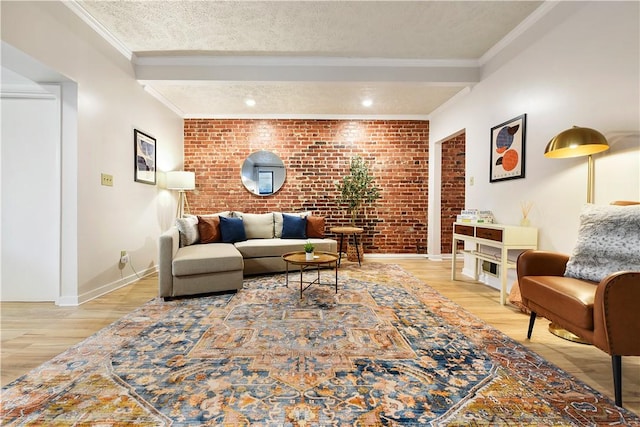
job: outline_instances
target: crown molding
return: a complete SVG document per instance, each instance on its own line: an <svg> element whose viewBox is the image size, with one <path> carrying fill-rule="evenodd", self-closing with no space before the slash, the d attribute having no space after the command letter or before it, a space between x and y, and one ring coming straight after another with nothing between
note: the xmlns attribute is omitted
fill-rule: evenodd
<svg viewBox="0 0 640 427"><path fill-rule="evenodd" d="M405 120L426 121L430 120L428 115L361 115L305 114L185 114L182 119L244 119L248 120L285 119L312 120Z"/></svg>
<svg viewBox="0 0 640 427"><path fill-rule="evenodd" d="M82 5L75 0L69 0L61 2L72 11L84 22L88 25L131 62L134 57L133 52L107 29L90 14L87 10L82 7Z"/></svg>

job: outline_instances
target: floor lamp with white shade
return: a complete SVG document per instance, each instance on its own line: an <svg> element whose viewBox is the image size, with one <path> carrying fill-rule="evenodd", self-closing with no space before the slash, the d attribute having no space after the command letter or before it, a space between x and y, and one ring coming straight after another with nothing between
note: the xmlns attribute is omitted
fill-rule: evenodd
<svg viewBox="0 0 640 427"><path fill-rule="evenodd" d="M179 218L183 217L185 213L185 205L186 207L186 213L190 213L188 202L186 195L186 191L190 191L195 189L195 173L186 171L171 171L166 173L166 188L170 190L175 190L179 191L179 195L177 209L176 217Z"/></svg>

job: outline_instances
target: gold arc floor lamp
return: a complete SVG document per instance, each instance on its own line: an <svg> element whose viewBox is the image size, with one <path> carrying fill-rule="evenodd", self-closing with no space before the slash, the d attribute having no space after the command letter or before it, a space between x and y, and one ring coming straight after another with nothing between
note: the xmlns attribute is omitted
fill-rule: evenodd
<svg viewBox="0 0 640 427"><path fill-rule="evenodd" d="M176 218L182 218L185 213L185 205L186 207L186 213L190 213L188 202L186 195L186 191L190 191L195 189L195 173L186 171L171 171L166 173L166 188L170 190L177 190L179 194L177 207Z"/></svg>
<svg viewBox="0 0 640 427"><path fill-rule="evenodd" d="M593 203L594 197L594 163L592 155L609 149L609 145L603 134L593 129L575 126L558 134L547 144L544 154L546 158L566 158L588 156L587 189L587 195L586 199L587 203ZM549 331L555 335L570 341L584 343L588 343L580 337L564 329L551 322L549 326Z"/></svg>
<svg viewBox="0 0 640 427"><path fill-rule="evenodd" d="M592 203L594 198L594 164L592 155L609 149L609 145L603 134L593 129L574 126L573 128L565 130L554 137L546 146L544 156L550 158L567 158L584 156L588 156L587 195L587 203Z"/></svg>

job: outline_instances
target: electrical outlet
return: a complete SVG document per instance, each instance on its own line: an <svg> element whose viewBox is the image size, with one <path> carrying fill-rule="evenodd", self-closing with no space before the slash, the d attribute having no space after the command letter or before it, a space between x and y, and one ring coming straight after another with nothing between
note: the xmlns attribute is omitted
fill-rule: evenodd
<svg viewBox="0 0 640 427"><path fill-rule="evenodd" d="M127 264L129 261L130 260L129 255L125 250L121 251L120 259L120 263L123 264Z"/></svg>
<svg viewBox="0 0 640 427"><path fill-rule="evenodd" d="M109 174L102 173L101 176L101 184L104 186L113 186L113 176Z"/></svg>

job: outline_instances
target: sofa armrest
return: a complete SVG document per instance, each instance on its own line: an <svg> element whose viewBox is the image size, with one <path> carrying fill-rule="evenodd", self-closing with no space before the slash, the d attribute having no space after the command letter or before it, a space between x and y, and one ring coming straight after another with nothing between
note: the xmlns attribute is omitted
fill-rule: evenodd
<svg viewBox="0 0 640 427"><path fill-rule="evenodd" d="M179 233L176 227L172 227L160 235L159 240L159 270L158 274L159 292L159 297L168 297L172 296L173 290L173 282L172 261L179 248Z"/></svg>
<svg viewBox="0 0 640 427"><path fill-rule="evenodd" d="M517 261L517 274L519 281L522 277L529 276L563 276L570 256L560 253L537 250L529 250L519 254Z"/></svg>
<svg viewBox="0 0 640 427"><path fill-rule="evenodd" d="M640 356L640 341L637 336L640 329L640 311L637 306L640 299L640 272L618 272L605 277L597 286L594 302L594 345L611 355L630 356Z"/></svg>

